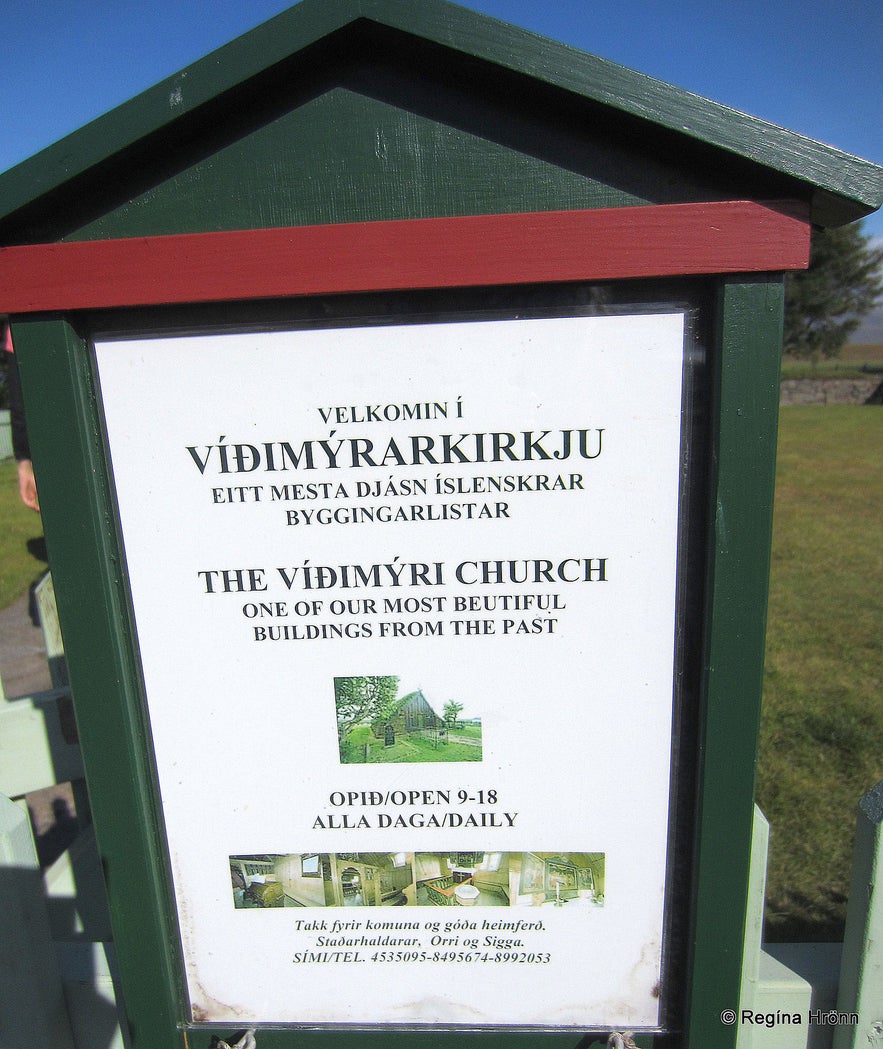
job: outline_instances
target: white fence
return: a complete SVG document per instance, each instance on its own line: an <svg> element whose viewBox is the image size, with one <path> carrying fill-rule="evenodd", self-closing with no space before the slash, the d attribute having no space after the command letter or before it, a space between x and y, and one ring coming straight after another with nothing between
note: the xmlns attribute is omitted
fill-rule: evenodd
<svg viewBox="0 0 883 1049"><path fill-rule="evenodd" d="M40 615L53 690L7 698L0 681L0 883L3 887L0 932L0 1049L122 1049L126 1044L120 1024L114 980L114 957L105 889L94 834L88 822L81 753L61 713L70 699L51 578L47 576L36 589L35 599ZM76 806L81 823L71 844L49 868L40 869L25 795L62 783L73 783Z"/></svg>

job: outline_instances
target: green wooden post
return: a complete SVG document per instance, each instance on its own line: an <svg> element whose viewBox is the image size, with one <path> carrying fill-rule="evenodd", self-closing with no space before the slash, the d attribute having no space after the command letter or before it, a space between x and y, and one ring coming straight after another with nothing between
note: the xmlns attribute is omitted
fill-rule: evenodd
<svg viewBox="0 0 883 1049"><path fill-rule="evenodd" d="M722 353L718 371L719 431L714 454L714 558L710 565L713 602L707 637L707 694L704 765L707 777L701 788L699 896L696 923L701 935L696 944L688 1045L735 1045L736 1029L721 1025L722 1010L737 1009L750 857L743 844L751 839L752 808L739 808L739 825L733 825L732 797L753 798L757 732L759 723L773 497L783 290L780 281L748 283L725 282L720 292L719 307ZM724 775L710 776L712 769L726 770ZM709 886L707 898L700 886Z"/></svg>

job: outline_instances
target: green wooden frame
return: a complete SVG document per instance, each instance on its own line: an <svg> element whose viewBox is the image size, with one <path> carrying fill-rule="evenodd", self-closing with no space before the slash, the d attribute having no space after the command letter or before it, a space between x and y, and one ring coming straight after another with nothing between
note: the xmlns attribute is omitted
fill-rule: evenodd
<svg viewBox="0 0 883 1049"><path fill-rule="evenodd" d="M254 279L272 249L277 279L305 269L290 247L350 223L370 223L383 244L383 227L456 220L486 247L484 229L509 230L508 267L540 212L570 227L569 213L588 224L568 242L575 271L496 273L496 282L650 279L666 275L705 282L712 375L703 637L690 900L682 1035L638 1037L638 1044L696 1049L734 1049L737 1029L720 1023L721 1010L738 1008L753 810L754 765L760 707L773 491L783 295L780 271L804 265L808 225L848 222L877 209L883 199L883 169L605 61L438 0L306 0L0 177L0 287L16 286L0 309L11 313L45 525L134 1046L207 1047L211 1029L185 1023L180 959L125 579L87 342L98 310L181 303L163 314L175 323L208 328L235 313L238 281ZM787 216L777 208L771 256L744 262L672 265L684 238L665 218L652 261L641 257L643 213L683 207L715 233L727 213L758 216L769 200L798 202L790 216L804 239L780 256ZM260 1030L259 1048L423 1047L575 1046L575 1033L527 1033L500 1029L473 1031ZM211 252L263 236L250 264L204 283L201 294L152 299L139 270L189 251L187 273L220 271ZM321 178L298 167L324 154L332 124L334 158L346 176L328 196ZM637 238L626 254L644 268L582 273L583 256L610 261L629 234ZM434 161L415 172L412 154L432 145L436 124L450 134ZM468 281L455 265L444 286L453 289L495 283L479 265ZM376 254L359 262L368 282L345 290L371 291ZM120 259L135 272L134 290L121 291ZM398 133L399 149L384 157L380 138ZM602 246L585 232L598 223L611 234ZM401 272L412 270L398 243L390 252ZM327 106L303 113L329 86ZM616 234L603 212L618 212ZM298 294L276 287L265 296Z"/></svg>
<svg viewBox="0 0 883 1049"><path fill-rule="evenodd" d="M25 391L47 540L55 581L101 855L107 879L127 1013L136 1047L160 1044L207 1047L216 1027L186 1024L176 924L151 765L124 575L86 339L89 315L39 315L16 321L13 329ZM738 1008L753 803L755 753L759 718L775 452L782 297L780 278L717 278L712 419L713 443L708 497L715 509L707 542L705 626L694 861L690 887L692 915L684 1035L673 1044L726 1049L735 1045L735 1029L720 1024L721 1010ZM261 1029L261 1049L315 1043L318 1049L349 1045L431 1043L446 1047L467 1038L485 1046L499 1038L533 1047L574 1044L574 1032L548 1033L506 1031L440 1032ZM671 1036L647 1036L639 1044L668 1045Z"/></svg>

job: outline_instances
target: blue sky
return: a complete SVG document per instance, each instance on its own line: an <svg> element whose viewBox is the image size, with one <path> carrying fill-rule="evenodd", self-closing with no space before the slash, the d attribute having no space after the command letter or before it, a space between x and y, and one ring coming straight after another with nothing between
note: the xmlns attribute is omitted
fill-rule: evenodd
<svg viewBox="0 0 883 1049"><path fill-rule="evenodd" d="M466 6L643 72L876 162L883 165L883 4L878 0L809 0L772 4L767 0L741 0L728 4L706 0L469 0ZM0 20L3 54L0 64L0 171L11 166L291 5L285 0L44 0L2 0ZM878 212L863 227L872 236L883 237L883 216Z"/></svg>

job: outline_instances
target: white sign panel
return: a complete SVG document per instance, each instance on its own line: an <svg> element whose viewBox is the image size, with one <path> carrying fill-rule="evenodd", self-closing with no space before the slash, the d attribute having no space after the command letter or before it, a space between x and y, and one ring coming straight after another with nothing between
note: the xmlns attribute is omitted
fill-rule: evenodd
<svg viewBox="0 0 883 1049"><path fill-rule="evenodd" d="M643 315L384 326L100 342L96 352L193 1018L198 1021L371 1025L657 1026L669 808L684 314Z"/></svg>

